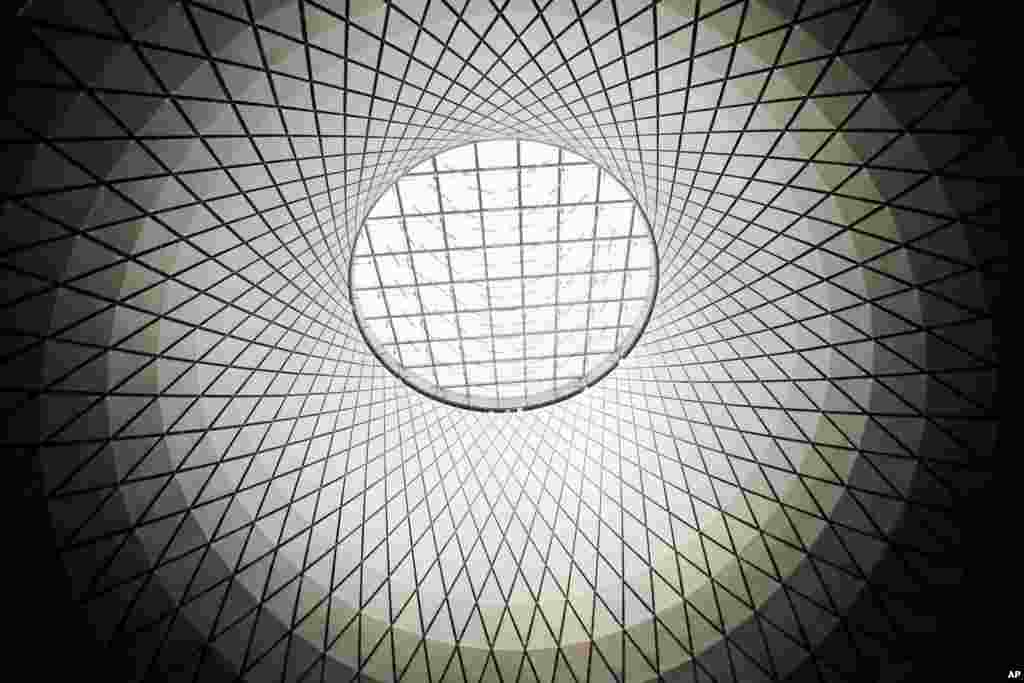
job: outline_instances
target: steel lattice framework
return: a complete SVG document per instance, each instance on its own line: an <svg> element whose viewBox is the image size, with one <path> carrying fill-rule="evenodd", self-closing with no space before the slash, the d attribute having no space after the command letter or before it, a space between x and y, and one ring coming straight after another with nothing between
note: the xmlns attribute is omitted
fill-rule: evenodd
<svg viewBox="0 0 1024 683"><path fill-rule="evenodd" d="M594 0L185 0L174 4L83 0L29 3L11 26L26 43L0 117L7 179L0 244L3 320L0 391L6 423L2 446L36 463L62 563L93 629L139 680L536 682L866 680L898 660L902 640L929 629L906 602L961 575L950 562L965 501L992 478L998 356L991 309L1008 262L1002 186L1017 162L964 81L971 44L947 14L917 5L912 14L866 0ZM649 240L659 293L628 356L585 390L530 411L483 412L435 400L398 379L364 341L356 311L364 290L357 273L382 254L386 214L371 213L402 178L444 179L438 155L504 140L552 145L562 171L585 159L620 184L645 224L615 233ZM494 408L523 407L529 392L506 404L494 380ZM614 327L619 350L635 318Z"/></svg>

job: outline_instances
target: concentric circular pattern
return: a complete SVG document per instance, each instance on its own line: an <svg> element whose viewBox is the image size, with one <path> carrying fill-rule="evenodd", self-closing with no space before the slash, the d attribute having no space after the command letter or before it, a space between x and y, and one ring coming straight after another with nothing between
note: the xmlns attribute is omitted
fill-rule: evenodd
<svg viewBox="0 0 1024 683"><path fill-rule="evenodd" d="M812 680L871 680L900 661L900 644L934 626L911 605L921 590L955 583L963 567L946 561L961 538L960 506L990 478L997 357L990 309L1009 253L999 216L1006 147L962 81L971 47L945 15L917 5L914 19L872 2L553 0L546 2L184 0L176 3L36 0L12 26L27 44L1 118L6 169L12 169L2 217L4 447L37 461L62 563L97 636L142 679L289 681L759 681L804 674ZM384 192L446 150L501 139L537 141L579 154L618 179L649 221L658 257L658 295L647 326L626 359L588 390L534 411L483 412L446 405L410 388L379 361L361 335L348 278L361 229Z"/></svg>
<svg viewBox="0 0 1024 683"><path fill-rule="evenodd" d="M356 316L371 348L396 375L425 394L456 405L485 410L515 410L544 406L571 396L607 375L632 348L651 314L657 282L655 249L646 217L619 181L583 158L550 145L525 141L501 140L458 147L418 166L380 197L356 242L350 279Z"/></svg>

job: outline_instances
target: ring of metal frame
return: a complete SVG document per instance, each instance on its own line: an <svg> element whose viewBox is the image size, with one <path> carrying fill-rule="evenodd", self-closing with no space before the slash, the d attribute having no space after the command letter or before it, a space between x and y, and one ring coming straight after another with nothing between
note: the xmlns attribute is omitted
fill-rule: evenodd
<svg viewBox="0 0 1024 683"><path fill-rule="evenodd" d="M605 361L594 367L579 380L566 388L556 388L543 392L526 395L524 399L475 397L471 399L418 378L403 368L401 363L393 355L382 349L383 342L372 333L363 319L363 314L354 294L353 277L355 257L349 259L347 282L349 294L360 333L375 357L394 375L409 387L430 398L456 407L487 412L516 412L549 406L574 396L599 382L615 369L623 359L627 358L637 343L651 318L657 297L660 271L660 258L657 244L646 211L630 189L604 167L585 156L572 152L615 180L627 194L634 209L647 228L643 231L648 238L651 251L651 262L648 268L650 278L645 298L644 312L630 327L623 340L608 354ZM353 243L353 254L368 230L369 215L361 226ZM438 153L438 155L467 146L465 142ZM563 151L571 151L547 142L539 143ZM378 201L390 188L385 188L374 203ZM513 210L523 210L517 206Z"/></svg>

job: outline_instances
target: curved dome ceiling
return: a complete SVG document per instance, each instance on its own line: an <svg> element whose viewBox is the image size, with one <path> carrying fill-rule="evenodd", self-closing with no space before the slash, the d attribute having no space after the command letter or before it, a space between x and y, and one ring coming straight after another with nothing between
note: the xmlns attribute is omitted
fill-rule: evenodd
<svg viewBox="0 0 1024 683"><path fill-rule="evenodd" d="M664 2L278 2L33 2L18 19L27 43L3 124L8 157L18 170L3 207L6 443L34 452L72 591L103 642L130 646L133 672L139 679L239 675L248 680L502 681L777 680L809 667L821 677L850 676L901 632L893 594L931 581L926 559L942 544L944 518L977 475L971 464L992 450L997 369L991 307L997 284L989 268L1007 249L997 214L1005 148L963 83L957 30L940 14L910 19L874 3ZM358 231L383 193L410 170L459 145L511 137L573 150L618 177L647 214L659 253L659 292L647 327L629 356L598 383L562 402L523 413L481 413L437 402L403 384L365 346L346 281ZM846 612L865 598L881 606L878 627L851 622ZM935 531L896 543L909 520Z"/></svg>

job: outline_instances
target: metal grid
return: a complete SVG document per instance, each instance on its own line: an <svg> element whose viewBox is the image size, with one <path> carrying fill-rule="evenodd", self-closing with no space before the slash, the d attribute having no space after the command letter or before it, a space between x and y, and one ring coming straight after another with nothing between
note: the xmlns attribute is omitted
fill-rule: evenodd
<svg viewBox="0 0 1024 683"><path fill-rule="evenodd" d="M397 375L434 396L482 409L519 409L549 403L573 394L615 366L639 335L655 299L657 259L647 220L627 190L607 172L579 156L547 144L515 140L497 140L454 148L420 165L385 192L372 211L356 243L350 281L356 312L369 342Z"/></svg>
<svg viewBox="0 0 1024 683"><path fill-rule="evenodd" d="M83 0L29 4L15 26L28 43L4 112L4 150L22 179L6 195L3 219L5 448L38 459L62 557L98 637L132 663L132 679L294 681L723 681L852 680L900 674L907 638L931 645L927 616L956 580L959 504L992 473L993 391L1001 364L992 335L992 292L1011 262L1000 220L1004 144L967 93L957 54L957 18L922 8L921 21L904 21L875 2L447 3L208 2L144 3ZM383 369L361 341L344 279L358 230L381 192L421 160L471 140L528 135L583 152L626 182L651 220L662 264L658 303L643 338L617 372L577 398L521 415L456 410L415 393Z"/></svg>

